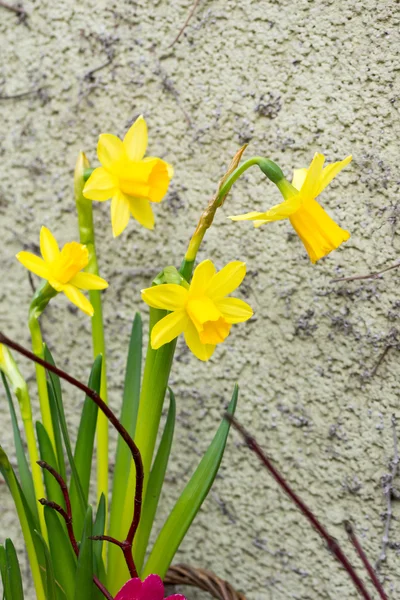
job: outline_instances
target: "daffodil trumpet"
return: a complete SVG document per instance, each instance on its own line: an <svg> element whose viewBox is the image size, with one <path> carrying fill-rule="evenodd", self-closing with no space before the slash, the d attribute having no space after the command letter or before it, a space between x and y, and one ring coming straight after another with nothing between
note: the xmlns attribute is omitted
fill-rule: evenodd
<svg viewBox="0 0 400 600"><path fill-rule="evenodd" d="M350 238L350 233L337 225L316 200L319 195L339 173L352 160L352 156L347 156L344 160L330 164L324 167L325 158L323 154L316 153L308 169L295 169L291 185L285 178L275 182L283 195L284 201L265 212L252 212L230 217L233 221L249 220L254 222L254 227L259 227L269 222L288 218L304 245L312 263L317 262Z"/></svg>
<svg viewBox="0 0 400 600"><path fill-rule="evenodd" d="M95 235L93 219L93 206L91 201L84 197L83 190L86 182L93 171L85 154L80 152L76 163L74 175L74 190L78 219L80 243L88 249L88 263L84 271L99 276L98 265L95 242ZM101 353L102 359L101 388L100 392L102 398L107 404L108 400L107 385L106 352L101 294L99 290L93 289L89 291L89 299L94 311L91 321L93 353L94 359ZM109 455L108 422L104 415L100 413L97 420L97 492L98 502L103 493L106 503L106 516L108 501L108 461Z"/></svg>

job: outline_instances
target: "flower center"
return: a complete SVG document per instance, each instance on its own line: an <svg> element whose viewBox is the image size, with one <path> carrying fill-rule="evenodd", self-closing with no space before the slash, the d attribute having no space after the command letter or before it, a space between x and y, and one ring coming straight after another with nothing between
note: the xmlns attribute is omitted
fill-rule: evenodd
<svg viewBox="0 0 400 600"><path fill-rule="evenodd" d="M57 259L53 261L50 267L52 273L55 279L61 283L64 284L68 283L76 274L86 267L89 261L89 255L87 247L77 242L69 242L63 247Z"/></svg>
<svg viewBox="0 0 400 600"><path fill-rule="evenodd" d="M229 334L231 325L227 323L223 316L209 297L204 296L199 298L190 299L186 307L187 312L194 325L199 334L200 340L203 344L210 344L214 345L223 342Z"/></svg>

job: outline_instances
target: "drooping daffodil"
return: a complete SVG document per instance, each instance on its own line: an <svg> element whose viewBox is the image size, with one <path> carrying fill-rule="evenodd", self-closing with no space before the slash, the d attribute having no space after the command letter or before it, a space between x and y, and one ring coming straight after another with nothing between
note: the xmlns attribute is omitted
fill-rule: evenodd
<svg viewBox="0 0 400 600"><path fill-rule="evenodd" d="M97 149L98 158L102 166L93 170L83 189L84 198L97 201L105 201L111 198L111 217L113 234L115 238L122 233L128 224L130 215L146 228L153 229L154 225L154 217L150 202L157 203L162 201L168 189L169 183L173 175L173 170L171 166L160 158L152 157L144 157L147 148L148 134L146 120L140 115L130 128L122 141L115 134L100 134Z"/></svg>
<svg viewBox="0 0 400 600"><path fill-rule="evenodd" d="M128 581L121 589L115 598L115 600L187 600L182 594L175 594L164 598L164 586L161 578L157 575L149 575L143 582L138 578L134 578Z"/></svg>
<svg viewBox="0 0 400 600"><path fill-rule="evenodd" d="M171 312L155 324L151 332L151 344L153 349L157 349L183 333L186 343L195 356L201 360L206 361L211 357L217 345L223 342L229 334L232 324L243 322L249 319L253 314L251 307L244 301L236 298L225 297L240 285L246 273L246 266L244 262L235 261L228 264L218 272L210 260L205 260L196 267L191 283L187 288L181 285L169 283L155 286L142 290L142 298L149 306L160 309L164 309Z"/></svg>
<svg viewBox="0 0 400 600"><path fill-rule="evenodd" d="M30 252L21 251L15 257L30 271L46 280L56 292L63 292L69 300L89 316L93 316L94 310L90 302L80 290L102 290L108 287L108 283L100 277L92 273L81 272L89 263L89 254L86 246L74 241L65 244L61 251L60 251L56 240L50 231L43 226L40 233L40 244L41 258Z"/></svg>
<svg viewBox="0 0 400 600"><path fill-rule="evenodd" d="M328 254L350 238L350 233L337 225L316 200L319 195L345 166L349 164L352 159L351 155L341 161L330 164L324 167L325 158L323 154L316 153L308 169L304 168L294 170L292 185L284 179L277 184L284 198L284 202L274 206L266 212L254 212L230 217L233 221L248 220L254 221L254 226L259 227L269 222L288 218L304 245L312 262L314 263Z"/></svg>

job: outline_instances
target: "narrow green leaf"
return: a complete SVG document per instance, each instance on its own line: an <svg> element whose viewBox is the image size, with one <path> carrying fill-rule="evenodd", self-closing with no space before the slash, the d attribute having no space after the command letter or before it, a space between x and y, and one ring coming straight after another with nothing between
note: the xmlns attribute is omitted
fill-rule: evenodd
<svg viewBox="0 0 400 600"><path fill-rule="evenodd" d="M14 440L21 486L27 502L34 518L39 527L39 518L37 505L37 501L34 488L32 476L26 456L18 424L17 417L9 386L3 372L1 372L1 376L6 393L12 422Z"/></svg>
<svg viewBox="0 0 400 600"><path fill-rule="evenodd" d="M157 574L163 579L179 546L208 493L218 471L224 451L230 427L227 420L223 419L209 447L166 521L155 543L144 570L142 578L152 573ZM238 394L238 387L236 384L228 410L229 414L233 415L236 409Z"/></svg>
<svg viewBox="0 0 400 600"><path fill-rule="evenodd" d="M168 463L173 438L176 412L176 404L174 394L169 387L170 403L167 418L164 430L152 469L151 471L139 527L136 538L136 544L134 550L135 564L139 572L141 571L148 542L153 524Z"/></svg>
<svg viewBox="0 0 400 600"><path fill-rule="evenodd" d="M79 476L86 507L88 501L89 489L93 455L98 409L97 405L90 398L86 396L83 406L74 455L74 460ZM89 379L88 387L100 394L100 390L102 370L102 356L99 355L94 362ZM81 517L85 516L79 511L74 520L76 536L80 539L84 521ZM70 492L71 502L73 506L78 505L79 501L75 479L71 479Z"/></svg>
<svg viewBox="0 0 400 600"><path fill-rule="evenodd" d="M8 575L8 567L7 560L6 551L4 546L0 545L0 571L3 587L3 600L12 600L12 591L10 585L10 581Z"/></svg>
<svg viewBox="0 0 400 600"><path fill-rule="evenodd" d="M36 424L36 430L40 454L40 458L47 463L57 471L58 471L58 466L56 457L54 451L54 449L48 434L42 423L38 422ZM43 473L47 497L50 500L60 505L65 509L65 505L64 498L59 485L52 475L45 469L43 469Z"/></svg>
<svg viewBox="0 0 400 600"><path fill-rule="evenodd" d="M67 600L74 600L76 569L76 558L71 546L65 525L57 513L52 508L45 506L44 511L46 523L48 531L50 554L52 558L55 578L59 583L64 593Z"/></svg>
<svg viewBox="0 0 400 600"><path fill-rule="evenodd" d="M105 534L106 512L106 507L105 498L103 494L102 494L99 502L93 527L93 536L99 536ZM99 541L94 542L93 550L95 561L96 569L96 573L101 581L105 581L105 571L102 556L103 542Z"/></svg>
<svg viewBox="0 0 400 600"><path fill-rule="evenodd" d="M61 430L68 459L72 474L72 477L75 482L77 492L76 497L77 501L72 506L73 515L74 521L78 521L83 522L86 509L86 504L80 480L78 471L76 467L73 455L67 427L62 399L60 392L61 388L60 385L59 378L49 371L49 392L54 398L57 411L57 415ZM49 351L46 347L45 352L45 356L52 357ZM75 533L80 534L79 529ZM52 359L48 361L54 363Z"/></svg>
<svg viewBox="0 0 400 600"><path fill-rule="evenodd" d="M36 536L37 536L41 543L43 548L45 558L46 570L46 576L45 580L46 586L46 600L60 600L61 598L65 599L66 597L64 593L59 586L57 588L57 584L55 578L52 561L48 547L42 535L37 531L35 531Z"/></svg>
<svg viewBox="0 0 400 600"><path fill-rule="evenodd" d="M8 578L12 592L12 596L10 596L10 599L15 600L24 600L24 595L23 590L22 579L18 560L14 545L11 540L12 539L7 538L5 542L5 548L7 563Z"/></svg>
<svg viewBox="0 0 400 600"><path fill-rule="evenodd" d="M125 379L122 406L120 420L133 439L135 433L140 395L142 359L142 323L140 314L136 313L132 326L125 375ZM127 478L129 474L132 460L131 452L123 440L119 435L118 439L114 472L110 518L110 535L119 538L121 533L121 516L124 510L125 498L127 490ZM114 546L109 546L109 563L112 567L120 562L120 549Z"/></svg>
<svg viewBox="0 0 400 600"><path fill-rule="evenodd" d="M40 545L36 543L34 532L36 525L21 487L17 479L7 456L2 447L0 445L0 471L4 478L12 496L17 512L23 535L28 556L37 597L44 598L44 591L41 570L44 566L44 557L42 549Z"/></svg>
<svg viewBox="0 0 400 600"><path fill-rule="evenodd" d="M93 580L93 541L89 539L92 535L92 508L89 506L86 513L81 544L79 554L75 582L75 589L74 600L79 600L93 598L94 587Z"/></svg>
<svg viewBox="0 0 400 600"><path fill-rule="evenodd" d="M53 373L49 375L48 388L48 392L53 429L56 447L56 453L58 465L58 471L64 480L66 479L66 472L64 455L58 413L57 404L62 405L62 393L60 379ZM54 360L47 346L44 344L44 356L46 361L55 366Z"/></svg>

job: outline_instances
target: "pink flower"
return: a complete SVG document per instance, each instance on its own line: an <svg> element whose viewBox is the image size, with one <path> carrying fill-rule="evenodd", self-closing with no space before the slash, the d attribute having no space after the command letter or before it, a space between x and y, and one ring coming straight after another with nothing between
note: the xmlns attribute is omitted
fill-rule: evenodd
<svg viewBox="0 0 400 600"><path fill-rule="evenodd" d="M115 598L115 600L187 600L183 595L177 594L171 595L164 599L164 586L161 578L157 575L149 575L143 582L138 578L134 578L128 581L121 589Z"/></svg>

